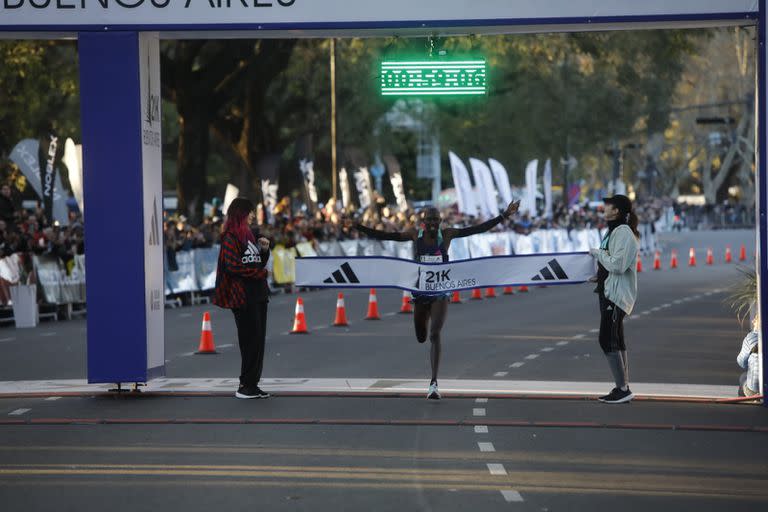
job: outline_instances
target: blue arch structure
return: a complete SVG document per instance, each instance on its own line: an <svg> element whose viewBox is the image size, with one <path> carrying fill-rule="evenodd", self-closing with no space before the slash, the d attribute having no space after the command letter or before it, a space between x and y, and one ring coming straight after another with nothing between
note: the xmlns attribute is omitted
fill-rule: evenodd
<svg viewBox="0 0 768 512"><path fill-rule="evenodd" d="M164 38L303 37L510 33L713 27L728 25L758 25L757 102L757 174L759 308L762 318L768 318L768 279L768 245L766 135L766 89L768 66L766 59L766 0L556 0L484 0L467 9L467 0L385 0L33 0L0 0L0 38L78 38L84 166L88 323L88 381L92 383L143 382L164 374L162 247L162 206L159 104L159 40ZM761 341L768 339L768 322L763 322ZM763 368L768 368L768 354L762 344ZM762 381L763 395L768 386Z"/></svg>

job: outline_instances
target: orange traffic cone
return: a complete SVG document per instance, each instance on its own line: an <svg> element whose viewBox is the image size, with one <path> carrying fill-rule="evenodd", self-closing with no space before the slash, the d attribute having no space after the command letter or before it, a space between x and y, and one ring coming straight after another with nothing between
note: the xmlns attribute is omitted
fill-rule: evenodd
<svg viewBox="0 0 768 512"><path fill-rule="evenodd" d="M660 270L662 269L661 264L660 251L656 251L654 257L653 270Z"/></svg>
<svg viewBox="0 0 768 512"><path fill-rule="evenodd" d="M708 248L707 251L706 260L706 264L708 265L712 265L714 264L714 260L713 253L711 248Z"/></svg>
<svg viewBox="0 0 768 512"><path fill-rule="evenodd" d="M339 293L337 300L335 320L334 321L333 326L348 326L348 323L346 315L344 298L343 293Z"/></svg>
<svg viewBox="0 0 768 512"><path fill-rule="evenodd" d="M217 354L215 348L209 312L204 312L203 317L200 341L198 350L195 354Z"/></svg>
<svg viewBox="0 0 768 512"><path fill-rule="evenodd" d="M479 288L476 288L472 290L471 300L482 300L483 296L482 298L481 292Z"/></svg>
<svg viewBox="0 0 768 512"><path fill-rule="evenodd" d="M525 285L521 285L523 286L520 286L518 291L522 293L527 293L529 290L527 286Z"/></svg>
<svg viewBox="0 0 768 512"><path fill-rule="evenodd" d="M452 295L451 303L462 303L462 302L459 291L454 291Z"/></svg>
<svg viewBox="0 0 768 512"><path fill-rule="evenodd" d="M413 311L410 300L411 298L410 292L403 291L402 303L400 313L406 314L408 313L412 313Z"/></svg>
<svg viewBox="0 0 768 512"><path fill-rule="evenodd" d="M726 248L725 255L725 263L731 263L732 261L732 254L731 247L729 244Z"/></svg>
<svg viewBox="0 0 768 512"><path fill-rule="evenodd" d="M690 248L689 253L689 266L696 266L696 259L695 250L694 248Z"/></svg>
<svg viewBox="0 0 768 512"><path fill-rule="evenodd" d="M678 259L677 250L673 249L671 254L670 269L674 269L678 268Z"/></svg>
<svg viewBox="0 0 768 512"><path fill-rule="evenodd" d="M739 261L746 261L746 249L744 244L742 242L740 250Z"/></svg>
<svg viewBox="0 0 768 512"><path fill-rule="evenodd" d="M486 289L485 297L488 298L496 298L495 288L491 287L490 287Z"/></svg>
<svg viewBox="0 0 768 512"><path fill-rule="evenodd" d="M513 287L509 286L503 288L503 295L513 295L514 293Z"/></svg>
<svg viewBox="0 0 768 512"><path fill-rule="evenodd" d="M370 290L367 316L364 318L367 320L379 320L380 316L378 310L377 299L375 289L371 288Z"/></svg>
<svg viewBox="0 0 768 512"><path fill-rule="evenodd" d="M636 269L638 273L642 272L642 260L639 254L638 254L636 262Z"/></svg>
<svg viewBox="0 0 768 512"><path fill-rule="evenodd" d="M301 297L298 296L295 309L295 316L294 325L291 334L308 334L305 316L304 311L303 301Z"/></svg>

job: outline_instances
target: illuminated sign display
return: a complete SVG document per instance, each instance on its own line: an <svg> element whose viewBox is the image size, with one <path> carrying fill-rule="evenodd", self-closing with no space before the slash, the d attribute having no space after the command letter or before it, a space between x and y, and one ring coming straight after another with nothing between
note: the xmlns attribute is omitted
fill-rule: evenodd
<svg viewBox="0 0 768 512"><path fill-rule="evenodd" d="M381 94L385 96L449 95L484 95L487 91L486 60L442 61L435 61L385 61L381 63L380 75L381 79Z"/></svg>

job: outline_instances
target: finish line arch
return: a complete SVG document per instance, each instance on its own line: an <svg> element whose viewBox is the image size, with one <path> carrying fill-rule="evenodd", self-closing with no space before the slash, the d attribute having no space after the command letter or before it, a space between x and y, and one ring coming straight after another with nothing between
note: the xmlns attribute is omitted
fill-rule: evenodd
<svg viewBox="0 0 768 512"><path fill-rule="evenodd" d="M756 96L758 247L759 308L762 318L768 318L768 279L768 244L766 139L768 64L766 57L766 0L645 0L550 0L544 5L538 0L484 0L468 9L466 0L225 0L3 0L0 4L0 38L16 39L78 38L84 178L86 241L88 382L93 383L145 382L165 374L164 343L164 289L162 263L162 212L159 39L226 38L377 37L392 35L409 36L691 28L752 24L758 26L758 51ZM116 274L128 278L118 291L110 285ZM767 339L768 323L762 324L761 343ZM763 368L768 368L768 354L762 344ZM120 244L116 244L115 224L121 226ZM760 384L765 396L768 387L764 379Z"/></svg>

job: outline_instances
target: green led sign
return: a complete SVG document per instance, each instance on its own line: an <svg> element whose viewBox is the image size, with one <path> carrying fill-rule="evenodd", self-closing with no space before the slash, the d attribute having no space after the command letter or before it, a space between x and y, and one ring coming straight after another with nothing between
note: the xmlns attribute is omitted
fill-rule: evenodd
<svg viewBox="0 0 768 512"><path fill-rule="evenodd" d="M487 87L486 60L468 60L466 61L386 61L381 63L381 93L385 96L449 95L486 95Z"/></svg>

